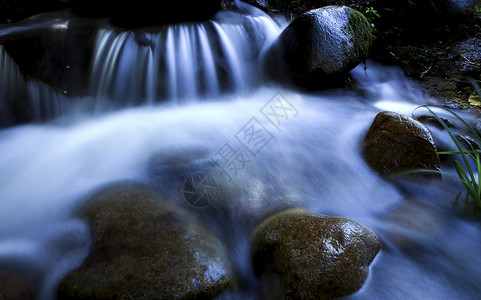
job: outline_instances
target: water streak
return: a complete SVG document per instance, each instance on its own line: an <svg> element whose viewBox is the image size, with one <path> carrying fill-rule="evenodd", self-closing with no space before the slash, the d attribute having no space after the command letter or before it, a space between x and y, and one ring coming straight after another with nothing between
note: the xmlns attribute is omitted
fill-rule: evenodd
<svg viewBox="0 0 481 300"><path fill-rule="evenodd" d="M280 29L274 21L265 15L251 17L236 12L237 23L225 22L227 18L220 13L215 19L195 24L180 24L159 28L152 32L136 31L120 32L110 28L100 29L97 35L95 54L92 65L92 74L90 84L92 95L99 99L112 98L118 103L135 100L135 104L162 100L177 101L185 99L199 99L215 96L226 92L241 93L258 86L261 71L257 67L257 61L260 51L279 34Z"/></svg>

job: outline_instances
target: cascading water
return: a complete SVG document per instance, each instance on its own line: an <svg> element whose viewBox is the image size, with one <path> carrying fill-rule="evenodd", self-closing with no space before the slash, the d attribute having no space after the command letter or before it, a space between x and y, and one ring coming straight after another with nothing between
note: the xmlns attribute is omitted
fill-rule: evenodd
<svg viewBox="0 0 481 300"><path fill-rule="evenodd" d="M220 160L219 150L228 146L243 154L244 162L232 175L234 180L218 179L222 183L223 197L212 203L209 210L191 207L224 242L236 271L245 282L245 292L228 292L218 298L224 299L257 298L255 290L247 288L263 284L252 274L249 255L249 241L252 230L263 217L283 208L301 206L323 213L351 218L373 229L381 238L384 247L371 267L370 278L361 291L347 298L359 299L476 299L481 293L477 278L481 277L479 250L481 245L479 224L456 215L451 205L457 191L457 185L444 186L430 182L413 186L399 186L383 180L367 166L360 152L361 140L377 112L388 109L409 115L417 105L435 101L425 95L396 69L378 66L370 61L366 72L361 65L352 72L353 81L365 92L361 95L341 90L305 94L271 84L255 87L263 78L256 68L257 54L272 37L273 21L263 14L243 22L254 24L248 34L258 33L247 40L245 28L232 20L221 25L216 19L202 24L176 25L155 33L119 32L108 28L99 30L92 68L91 97L76 100L95 105L107 98L131 105L166 99L162 104L136 106L77 120L71 107L66 114L70 121L11 127L0 131L0 266L29 269L41 288L40 298L51 299L58 281L70 270L79 265L90 246L87 225L73 213L91 194L109 184L136 182L170 196L195 172L209 173L212 167L205 161ZM0 49L0 92L9 93L10 82L25 84L16 67ZM261 143L249 143L245 129L256 127ZM52 98L55 93L42 86L38 99ZM273 114L268 110L280 100L286 109ZM432 127L437 140L447 143L445 133ZM187 163L180 168L171 162L180 157ZM227 81L231 92L222 94Z"/></svg>
<svg viewBox="0 0 481 300"><path fill-rule="evenodd" d="M155 31L119 32L114 29L100 29L97 35L95 54L92 65L92 73L90 85L92 95L98 98L114 98L116 102L121 101L144 102L151 103L167 99L171 101L186 99L197 99L217 96L226 91L237 93L243 92L258 85L261 78L255 62L260 49L255 49L269 43L277 35L279 28L274 21L265 15L249 16L234 12L221 12L212 20L200 23L165 26ZM233 18L239 22L232 23Z"/></svg>

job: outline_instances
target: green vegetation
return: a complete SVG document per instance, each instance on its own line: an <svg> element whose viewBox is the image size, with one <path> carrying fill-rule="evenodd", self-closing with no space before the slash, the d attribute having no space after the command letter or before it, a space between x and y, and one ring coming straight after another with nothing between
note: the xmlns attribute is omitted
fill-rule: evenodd
<svg viewBox="0 0 481 300"><path fill-rule="evenodd" d="M475 215L478 215L481 210L481 151L479 147L481 144L481 138L477 131L470 125L459 115L453 111L442 106L430 105L424 105L415 109L413 113L413 118L416 110L423 108L429 111L446 131L456 146L456 150L450 151L445 151L437 152L438 155L459 155L461 159L462 163L458 160L454 160L453 163L456 173L454 174L449 172L432 170L413 170L413 172L432 173L449 176L461 182L465 189L465 202L468 207L471 206ZM449 113L462 122L468 131L466 134L459 134L454 132L439 115L434 112L433 108L441 109ZM457 195L455 203L458 203L459 199L463 193L463 191Z"/></svg>
<svg viewBox="0 0 481 300"><path fill-rule="evenodd" d="M365 16L371 24L375 22L373 21L376 19L382 18L381 17L378 11L372 7L367 7L364 13Z"/></svg>

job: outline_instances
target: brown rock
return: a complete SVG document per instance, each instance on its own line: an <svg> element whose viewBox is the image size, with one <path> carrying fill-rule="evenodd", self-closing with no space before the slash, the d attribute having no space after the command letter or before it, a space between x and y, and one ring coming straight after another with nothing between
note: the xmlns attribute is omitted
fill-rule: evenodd
<svg viewBox="0 0 481 300"><path fill-rule="evenodd" d="M304 212L290 212L279 214L270 218L258 227L255 234L253 248L253 261L256 274L278 273L286 297L292 299L329 299L343 296L353 293L361 288L368 274L368 267L380 249L380 242L376 234L369 229L351 220L339 217L317 216Z"/></svg>
<svg viewBox="0 0 481 300"><path fill-rule="evenodd" d="M364 140L362 148L363 154L367 162L372 169L383 175L388 175L399 172L416 169L436 170L440 170L440 163L434 138L430 130L421 123L409 117L393 112L381 112L375 118Z"/></svg>
<svg viewBox="0 0 481 300"><path fill-rule="evenodd" d="M92 222L95 239L92 252L83 267L69 274L60 285L58 299L162 299L208 297L215 297L233 283L229 274L230 266L224 255L219 241L196 221L193 217L179 208L174 208L164 204L153 194L137 189L123 189L112 192L104 193L89 203L83 214Z"/></svg>

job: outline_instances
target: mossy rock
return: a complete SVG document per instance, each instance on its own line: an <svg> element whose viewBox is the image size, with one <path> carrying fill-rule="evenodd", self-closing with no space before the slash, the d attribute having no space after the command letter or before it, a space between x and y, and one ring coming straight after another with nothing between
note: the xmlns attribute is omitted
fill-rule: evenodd
<svg viewBox="0 0 481 300"><path fill-rule="evenodd" d="M318 9L312 10L295 19L281 34L265 54L265 60L268 73L274 79L283 82L292 83L298 86L316 89L330 87L337 82L342 82L348 76L348 72L366 59L372 40L372 31L369 23L362 13L345 6L327 6Z"/></svg>
<svg viewBox="0 0 481 300"><path fill-rule="evenodd" d="M214 297L232 285L232 279L230 275L230 265L225 256L221 243L192 216L178 208L163 204L161 199L150 193L139 189L123 188L103 193L91 201L82 214L91 221L95 239L92 251L84 266L68 275L61 283L58 294L59 299L160 299Z"/></svg>
<svg viewBox="0 0 481 300"><path fill-rule="evenodd" d="M265 221L256 229L253 245L253 265L257 275L275 273L279 276L285 296L290 299L328 299L348 295L360 289L366 280L369 270L369 266L380 249L380 242L376 234L369 229L354 221L344 218L315 215L305 211L288 211L274 216Z"/></svg>
<svg viewBox="0 0 481 300"><path fill-rule="evenodd" d="M363 154L367 162L373 170L383 175L389 175L397 173L416 169L433 170L440 170L440 163L434 138L431 132L426 126L410 117L393 112L384 111L378 114L375 118L364 140L362 147Z"/></svg>

